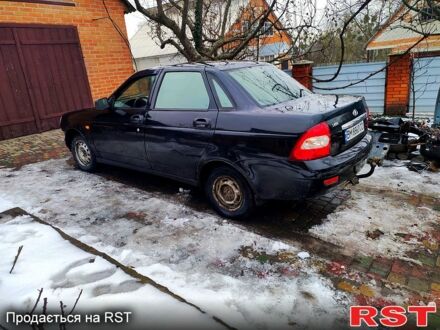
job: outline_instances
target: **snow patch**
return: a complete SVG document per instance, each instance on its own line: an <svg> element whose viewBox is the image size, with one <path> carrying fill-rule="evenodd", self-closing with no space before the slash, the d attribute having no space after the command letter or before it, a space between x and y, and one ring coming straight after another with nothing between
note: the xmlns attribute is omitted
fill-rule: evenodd
<svg viewBox="0 0 440 330"><path fill-rule="evenodd" d="M365 255L386 255L390 257L405 257L407 252L421 244L419 239L432 229L432 224L438 223L438 212L425 206L417 207L408 203L404 200L397 198L388 198L379 193L371 193L362 191L363 186L402 192L408 194L423 194L438 198L440 194L440 173L424 172L420 174L408 170L402 161L385 161L385 167L379 167L371 177L361 180L359 188L352 190L350 199L336 209L322 224L314 226L309 230L312 234L322 239L344 247L346 250ZM378 230L383 233L374 239L366 235Z"/></svg>
<svg viewBox="0 0 440 330"><path fill-rule="evenodd" d="M0 250L2 254L0 261L0 297L0 311L3 316L6 311L15 310L30 311L37 298L39 288L43 289L43 297L47 298L47 310L60 313L59 306L61 300L66 306L65 310L71 310L79 293L83 290L75 312L102 312L110 310L132 311L133 315L131 325L139 327L146 323L155 328L164 328L193 327L223 329L221 325L213 320L209 315L203 314L191 306L182 303L152 286L142 284L102 258L97 257L77 248L66 241L50 227L30 221L29 217L21 217L0 225ZM20 244L23 248L13 273L9 274L13 259ZM39 313L42 309L42 301L35 311Z"/></svg>
<svg viewBox="0 0 440 330"><path fill-rule="evenodd" d="M252 246L263 255L282 251L296 256L299 251L296 247L250 232L231 222L210 214L192 209L175 201L168 195L143 191L99 176L75 170L63 160L53 160L23 167L9 176L6 171L0 170L0 197L7 198L16 205L63 229L67 233L110 255L117 260L158 282L236 328L284 328L288 327L303 329L312 323L337 328L346 321L349 298L334 289L330 281L322 277L309 261L305 260L293 265L283 262L271 263L264 259L250 260L240 256L240 250L245 246ZM104 276L117 277L119 272L111 274L106 267L100 267L92 272L88 260L89 254L56 267L64 271L70 263L80 260L84 263L66 271L61 279L55 278L60 291L87 286L84 281L93 272L96 280L105 287L92 286L89 294L110 292L111 300L106 293L92 299L98 307L109 301L114 302L123 301L122 295L133 298L131 293L118 294L122 281L109 283ZM22 288L27 298L35 296L35 284ZM160 311L160 303L154 311L158 316L168 315L166 310ZM60 246L54 259L64 259L59 257ZM70 291L66 291L69 297L77 295ZM311 321L308 312L315 316ZM149 294L137 294L140 298Z"/></svg>
<svg viewBox="0 0 440 330"><path fill-rule="evenodd" d="M310 254L308 252L302 251L304 252L300 252L296 255L301 259L306 259L310 258Z"/></svg>
<svg viewBox="0 0 440 330"><path fill-rule="evenodd" d="M404 192L411 193L411 192L427 194L437 198L440 196L440 173L435 173L427 171L420 173L408 170L406 166L406 162L397 160L391 161L385 160L383 166L377 168L372 176L361 180L361 184L384 188L384 187Z"/></svg>
<svg viewBox="0 0 440 330"><path fill-rule="evenodd" d="M0 197L0 212L4 212L5 211L13 208L14 206L14 205L5 199Z"/></svg>

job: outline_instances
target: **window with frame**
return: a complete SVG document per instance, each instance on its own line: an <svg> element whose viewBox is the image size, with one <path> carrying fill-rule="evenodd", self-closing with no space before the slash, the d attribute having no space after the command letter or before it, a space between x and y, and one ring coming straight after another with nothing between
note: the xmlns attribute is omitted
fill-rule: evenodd
<svg viewBox="0 0 440 330"><path fill-rule="evenodd" d="M242 32L245 33L249 31L250 29L250 21L246 20L247 21L243 21L242 24Z"/></svg>
<svg viewBox="0 0 440 330"><path fill-rule="evenodd" d="M213 79L209 81L212 81L215 93L216 93L218 100L220 104L219 104L221 108L232 108L234 107L233 103L227 93L217 80L213 78Z"/></svg>
<svg viewBox="0 0 440 330"><path fill-rule="evenodd" d="M436 20L439 19L438 13L440 12L440 6L436 5L437 6L431 6L425 7L420 10L420 20L423 22L427 22L436 19Z"/></svg>
<svg viewBox="0 0 440 330"><path fill-rule="evenodd" d="M267 36L273 36L274 34L274 30L273 23L268 21L265 21L262 30L262 35Z"/></svg>
<svg viewBox="0 0 440 330"><path fill-rule="evenodd" d="M139 108L146 107L148 104L152 88L156 77L155 75L151 75L140 78L130 84L116 99L114 104L115 108Z"/></svg>
<svg viewBox="0 0 440 330"><path fill-rule="evenodd" d="M263 62L270 62L274 60L275 59L275 55L269 55L265 56L260 56L260 61Z"/></svg>
<svg viewBox="0 0 440 330"><path fill-rule="evenodd" d="M156 100L155 109L162 110L208 110L210 105L210 98L202 74L199 72L168 72L164 75Z"/></svg>

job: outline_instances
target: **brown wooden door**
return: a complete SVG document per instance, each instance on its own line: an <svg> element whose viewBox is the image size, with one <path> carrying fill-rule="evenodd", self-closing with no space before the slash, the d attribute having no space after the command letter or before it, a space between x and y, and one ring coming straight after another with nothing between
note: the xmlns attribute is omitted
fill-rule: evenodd
<svg viewBox="0 0 440 330"><path fill-rule="evenodd" d="M0 140L58 128L60 116L64 113L75 110L91 107L93 104L77 31L75 27L65 26L8 26L0 25Z"/></svg>
<svg viewBox="0 0 440 330"><path fill-rule="evenodd" d="M31 134L37 132L36 120L34 116L26 81L19 58L14 36L14 32L12 28L0 28L0 139L4 139L22 135Z"/></svg>

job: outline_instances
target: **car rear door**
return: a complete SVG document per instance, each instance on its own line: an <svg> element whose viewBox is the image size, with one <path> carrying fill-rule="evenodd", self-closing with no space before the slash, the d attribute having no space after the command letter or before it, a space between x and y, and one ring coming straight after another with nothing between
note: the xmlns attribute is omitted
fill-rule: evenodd
<svg viewBox="0 0 440 330"><path fill-rule="evenodd" d="M205 155L215 148L212 142L217 119L218 111L207 81L206 74L203 69L178 67L166 69L160 75L152 106L145 122L145 140L148 160L154 170L169 176L192 181L196 180L198 165Z"/></svg>

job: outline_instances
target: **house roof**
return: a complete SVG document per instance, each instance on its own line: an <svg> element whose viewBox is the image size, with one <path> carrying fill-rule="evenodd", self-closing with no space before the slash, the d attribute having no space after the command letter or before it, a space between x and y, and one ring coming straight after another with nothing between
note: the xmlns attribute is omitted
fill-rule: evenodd
<svg viewBox="0 0 440 330"><path fill-rule="evenodd" d="M371 37L367 43L367 45L366 47L368 51L370 46L376 40L391 23L392 22L396 19L397 15L399 15L402 11L404 8L404 6L405 5L401 4L394 14L389 17L379 28L377 32Z"/></svg>
<svg viewBox="0 0 440 330"><path fill-rule="evenodd" d="M368 50L391 49L398 51L403 51L414 45L423 36L415 30L414 32L414 27L419 30L432 31L436 33L440 32L440 22L436 20L430 22L424 23L423 27L415 25L414 21L410 22L409 18L419 14L412 10L409 10L403 3L396 11L381 27L376 33L368 42L366 48ZM437 50L439 47L439 42L435 39L430 37L415 48L414 51L420 51Z"/></svg>

